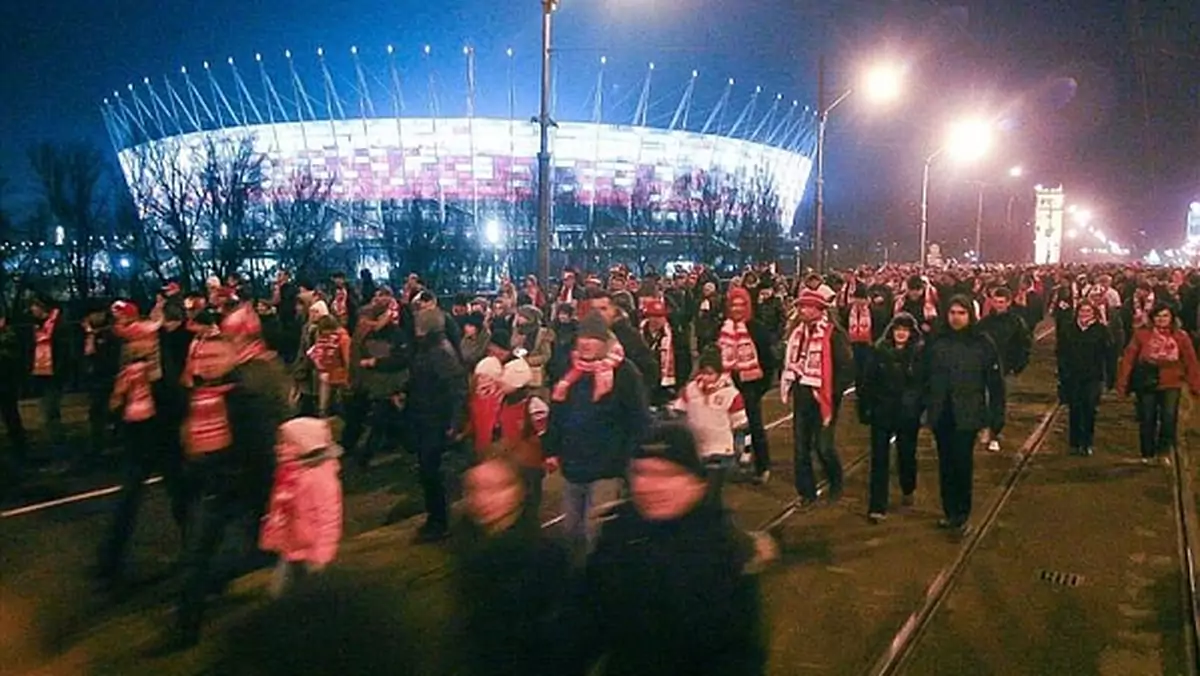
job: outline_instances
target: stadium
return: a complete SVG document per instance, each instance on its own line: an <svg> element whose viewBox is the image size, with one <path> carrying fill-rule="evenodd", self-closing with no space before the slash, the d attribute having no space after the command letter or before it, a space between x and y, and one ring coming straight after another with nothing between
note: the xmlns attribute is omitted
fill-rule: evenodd
<svg viewBox="0 0 1200 676"><path fill-rule="evenodd" d="M272 215L317 195L294 189L297 183L320 186L320 215L310 217L307 227L329 231L325 253L338 252L342 266L364 266L387 277L433 265L459 280L531 271L534 261L538 126L517 113L510 66L507 115L478 115L474 49L464 48L465 112L445 113L438 92L446 85L429 71L427 89L413 86L421 74L399 68L391 46L378 69L367 68L353 47L344 71L354 77L335 77L322 49L308 66L318 76L306 81L290 51L273 74L261 55L255 55L256 77L244 76L232 58L219 70L208 63L195 75L183 67L177 75L131 85L105 99L101 111L128 186L145 221L172 222L190 205L196 219L194 251L213 250L245 221L273 223ZM606 99L606 57L582 77L596 81L589 97L590 119L558 119L552 131L554 265L602 266L616 260L662 266L681 261L738 263L756 253L769 253L797 216L812 166L816 116L808 108L755 88L740 94L733 78L725 80L716 103L698 111L698 72L675 87L670 101L656 96L655 65L649 64L630 115ZM276 252L289 246L282 236L260 237L250 265L270 269ZM234 185L233 175L254 185L235 196L210 189L215 184ZM412 116L413 90L428 97L428 110Z"/></svg>

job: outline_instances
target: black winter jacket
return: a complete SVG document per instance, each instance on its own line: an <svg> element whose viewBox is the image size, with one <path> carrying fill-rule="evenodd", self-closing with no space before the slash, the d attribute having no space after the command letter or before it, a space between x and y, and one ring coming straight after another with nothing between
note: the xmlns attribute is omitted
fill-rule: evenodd
<svg viewBox="0 0 1200 676"><path fill-rule="evenodd" d="M442 333L428 334L418 340L406 388L406 418L413 434L445 434L449 431L460 429L465 422L465 409L468 387L468 376L456 352Z"/></svg>
<svg viewBox="0 0 1200 676"><path fill-rule="evenodd" d="M923 409L923 400L926 376L924 357L924 346L915 336L905 348L898 348L886 338L878 342L873 349L867 366L866 373L858 389L857 397L860 420L864 423L890 429L918 426Z"/></svg>
<svg viewBox="0 0 1200 676"><path fill-rule="evenodd" d="M1006 406L1004 378L994 344L989 337L972 326L960 331L945 328L927 344L925 369L928 374L925 398L928 424L932 427L938 426L944 414L950 414L957 429L961 431L976 431L986 428L998 433L1004 427Z"/></svg>
<svg viewBox="0 0 1200 676"><path fill-rule="evenodd" d="M651 674L702 676L740 676L764 673L766 654L758 578L744 573L745 566L753 557L753 542L735 527L718 503L706 501L678 521L654 522L644 520L632 505L623 505L604 526L596 550L587 563L585 608L592 625L575 633L589 642L586 656L608 655L605 676L645 676Z"/></svg>
<svg viewBox="0 0 1200 676"><path fill-rule="evenodd" d="M978 322L978 330L990 337L998 352L1004 373L1020 374L1028 365L1032 343L1032 337L1024 320L1016 313L1011 310L1007 312L990 314Z"/></svg>
<svg viewBox="0 0 1200 676"><path fill-rule="evenodd" d="M1109 389L1114 387L1116 375L1116 358L1119 351L1115 346L1109 328L1097 321L1092 323L1086 330L1081 330L1076 322L1066 325L1057 338L1057 360L1060 391L1064 394L1082 386L1093 383L1101 383Z"/></svg>

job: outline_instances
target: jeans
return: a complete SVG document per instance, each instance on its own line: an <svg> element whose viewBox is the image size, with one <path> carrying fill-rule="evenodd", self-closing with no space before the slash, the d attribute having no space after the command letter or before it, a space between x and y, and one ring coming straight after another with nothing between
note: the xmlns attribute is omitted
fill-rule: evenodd
<svg viewBox="0 0 1200 676"><path fill-rule="evenodd" d="M239 475L236 457L228 454L206 457L192 464L198 480L198 499L191 505L189 525L186 531L183 560L183 586L178 609L178 629L183 636L193 639L198 637L207 594L212 587L212 571L215 558L227 527L250 514L252 501L247 499L245 477Z"/></svg>
<svg viewBox="0 0 1200 676"><path fill-rule="evenodd" d="M43 425L56 455L64 451L65 438L61 420L61 408L62 384L54 377L38 377L34 379L39 383L40 393L39 404Z"/></svg>
<svg viewBox="0 0 1200 676"><path fill-rule="evenodd" d="M423 493L425 509L427 516L425 527L432 530L445 530L448 526L448 511L445 481L442 471L443 455L447 447L446 430L425 428L416 431L413 440L418 461L418 474Z"/></svg>
<svg viewBox="0 0 1200 676"><path fill-rule="evenodd" d="M1099 381L1075 384L1066 390L1066 403L1068 407L1068 433L1069 447L1073 449L1084 448L1091 448L1094 444L1094 434L1096 418L1096 412L1100 401L1102 385Z"/></svg>
<svg viewBox="0 0 1200 676"><path fill-rule="evenodd" d="M599 533L600 519L595 507L619 500L622 494L623 479L617 478L606 478L580 484L565 482L563 492L563 527L568 541L578 551L582 543L583 550L590 554L593 550Z"/></svg>
<svg viewBox="0 0 1200 676"><path fill-rule="evenodd" d="M540 467L521 467L520 472L525 491L525 499L523 505L523 516L530 519L530 523L540 523L540 509L543 491L543 482L545 475L544 469Z"/></svg>
<svg viewBox="0 0 1200 676"><path fill-rule="evenodd" d="M739 390L743 397L747 415L753 451L755 470L760 475L770 469L770 457L767 433L764 426L762 410L762 401L768 386L765 380L761 379L757 381L739 383Z"/></svg>
<svg viewBox="0 0 1200 676"><path fill-rule="evenodd" d="M855 369L855 384L856 388L861 388L868 366L869 361L873 353L873 346L869 343L856 343L852 345L853 358Z"/></svg>
<svg viewBox="0 0 1200 676"><path fill-rule="evenodd" d="M959 430L951 413L946 411L933 429L938 452L940 493L945 517L954 524L963 524L969 519L972 507L973 493L973 464L975 440L978 433L976 430Z"/></svg>
<svg viewBox="0 0 1200 676"><path fill-rule="evenodd" d="M841 495L843 488L843 469L834 444L834 436L840 399L835 395L833 417L828 426L823 424L820 407L811 388L797 384L792 389L793 413L795 487L799 496L806 501L816 501L817 492L812 459L815 452L823 467L829 482L829 495L835 499Z"/></svg>
<svg viewBox="0 0 1200 676"><path fill-rule="evenodd" d="M907 425L871 425L871 456L869 488L869 513L886 513L888 508L891 443L892 435L896 438L897 461L901 490L904 495L910 495L915 492L917 480L916 450L919 427L917 423Z"/></svg>
<svg viewBox="0 0 1200 676"><path fill-rule="evenodd" d="M1142 458L1151 458L1161 454L1169 454L1177 443L1178 423L1178 415L1181 391L1177 389L1162 389L1152 392L1136 394L1136 411L1139 424L1139 438Z"/></svg>
<svg viewBox="0 0 1200 676"><path fill-rule="evenodd" d="M162 457L161 426L157 417L146 421L125 423L122 430L125 443L124 472L122 486L110 531L100 553L100 572L107 577L118 577L122 575L126 560L129 544L136 526L136 519L146 489L145 481L161 466L174 520L182 533L185 529L189 497L182 474L182 459L178 457Z"/></svg>
<svg viewBox="0 0 1200 676"><path fill-rule="evenodd" d="M13 448L14 458L17 463L22 463L26 460L27 448L26 432L21 418L17 393L7 388L0 393L0 417L3 421L9 441Z"/></svg>
<svg viewBox="0 0 1200 676"><path fill-rule="evenodd" d="M90 460L96 460L108 447L113 416L109 407L109 396L113 388L112 380L98 379L89 385L88 393L89 401L88 416L90 443Z"/></svg>

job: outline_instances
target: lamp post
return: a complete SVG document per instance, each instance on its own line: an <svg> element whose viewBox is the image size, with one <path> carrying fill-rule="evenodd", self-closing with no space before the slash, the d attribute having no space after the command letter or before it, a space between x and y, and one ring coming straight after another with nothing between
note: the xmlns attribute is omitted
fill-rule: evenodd
<svg viewBox="0 0 1200 676"><path fill-rule="evenodd" d="M540 141L538 157L538 198L537 221L537 272L540 282L544 284L548 282L550 271L550 252L552 244L551 229L551 186L550 177L551 165L550 142L550 128L553 123L550 117L551 101L551 43L553 14L558 5L558 0L541 0L543 9L542 24L542 51L540 105L538 120Z"/></svg>
<svg viewBox="0 0 1200 676"><path fill-rule="evenodd" d="M926 253L928 234L928 210L930 171L932 163L944 153L949 152L960 161L966 162L978 160L990 150L992 142L992 123L981 120L972 119L961 121L951 126L946 140L943 145L926 158L923 169L921 205L920 263L923 267L926 263ZM977 255L979 233L977 227Z"/></svg>
<svg viewBox="0 0 1200 676"><path fill-rule="evenodd" d="M823 273L824 268L824 177L826 129L830 113L854 92L853 88L847 90L826 106L825 59L823 55L819 60L818 85L818 129L816 153L816 165L817 173L816 182L814 244L816 255L815 268L818 273ZM899 95L899 85L902 74L900 70L891 66L881 65L873 68L865 74L863 86L867 94L877 101L891 100Z"/></svg>

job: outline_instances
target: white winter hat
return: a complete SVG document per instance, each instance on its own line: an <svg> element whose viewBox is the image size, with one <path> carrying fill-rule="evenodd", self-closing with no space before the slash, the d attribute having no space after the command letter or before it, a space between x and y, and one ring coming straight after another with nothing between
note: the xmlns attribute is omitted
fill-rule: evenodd
<svg viewBox="0 0 1200 676"><path fill-rule="evenodd" d="M523 359L515 359L504 365L501 379L502 387L506 393L516 391L527 386L532 382L533 376L532 370L529 364Z"/></svg>
<svg viewBox="0 0 1200 676"><path fill-rule="evenodd" d="M289 460L304 456L323 449L332 449L336 447L332 434L331 428L327 420L313 417L299 417L287 421L278 427L278 437L281 443L280 460Z"/></svg>
<svg viewBox="0 0 1200 676"><path fill-rule="evenodd" d="M504 373L504 367L498 359L494 357L486 357L477 364L474 372L476 377L480 379L484 379L496 382L500 381Z"/></svg>

